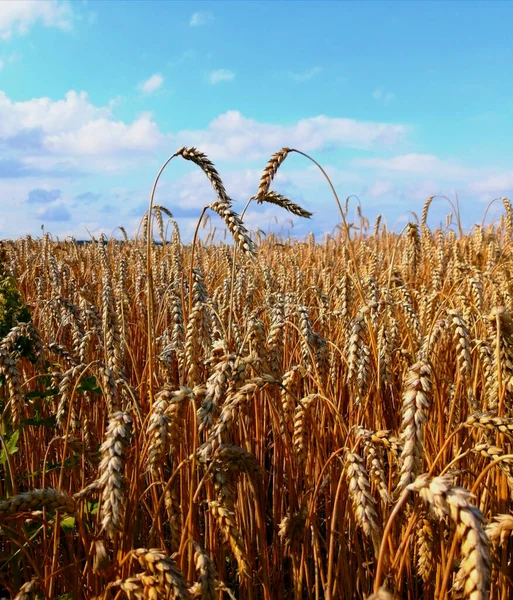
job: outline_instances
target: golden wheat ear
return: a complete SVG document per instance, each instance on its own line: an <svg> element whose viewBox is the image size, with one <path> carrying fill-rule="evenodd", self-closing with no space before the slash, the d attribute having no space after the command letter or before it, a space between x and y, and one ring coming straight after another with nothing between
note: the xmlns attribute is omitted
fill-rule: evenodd
<svg viewBox="0 0 513 600"><path fill-rule="evenodd" d="M261 198L268 194L272 182L280 166L287 157L291 149L284 147L271 156L265 168L261 177L256 197Z"/></svg>
<svg viewBox="0 0 513 600"><path fill-rule="evenodd" d="M231 207L232 202L227 193L221 178L212 161L207 156L205 153L201 152L194 147L183 147L177 151L176 155L194 163L200 167L207 176L210 181L219 201Z"/></svg>
<svg viewBox="0 0 513 600"><path fill-rule="evenodd" d="M125 497L125 477L124 473L126 456L132 433L132 418L128 413L119 411L112 414L108 424L105 442L101 445L102 459L99 469L99 484L102 489L100 514L102 521L102 527L111 538L123 530Z"/></svg>
<svg viewBox="0 0 513 600"><path fill-rule="evenodd" d="M178 600L190 600L191 598L185 577L178 567L175 561L159 549L152 549L140 548L131 552L136 557L140 564L164 589L164 595L161 597L170 598L174 598Z"/></svg>
<svg viewBox="0 0 513 600"><path fill-rule="evenodd" d="M239 215L231 209L230 205L220 202L214 202L208 206L217 213L224 221L228 229L232 235L236 243L238 243L243 251L247 256L252 257L256 254L256 251L254 243L251 239L248 232L243 223Z"/></svg>
<svg viewBox="0 0 513 600"><path fill-rule="evenodd" d="M507 545L507 543L513 534L513 515L509 514L499 514L493 517L493 521L487 525L486 532L491 543L495 546L499 544L502 546Z"/></svg>
<svg viewBox="0 0 513 600"><path fill-rule="evenodd" d="M465 597L474 600L487 600L490 588L491 561L490 554L490 543L484 527L486 520L479 509L469 502L473 495L464 488L452 485L450 476L444 476L431 478L427 475L421 475L408 488L418 493L424 502L440 520L447 516L455 523L457 536L461 542L461 560L454 584L454 589Z"/></svg>
<svg viewBox="0 0 513 600"><path fill-rule="evenodd" d="M260 204L264 202L270 203L281 207L295 215L304 218L308 218L312 217L313 213L309 212L280 194L273 191L270 191L265 194L256 196L257 202Z"/></svg>
<svg viewBox="0 0 513 600"><path fill-rule="evenodd" d="M44 489L36 489L22 493L0 502L0 522L11 517L24 512L30 512L40 510L44 508L56 511L63 511L73 515L76 510L75 501L70 497L68 493L51 488Z"/></svg>

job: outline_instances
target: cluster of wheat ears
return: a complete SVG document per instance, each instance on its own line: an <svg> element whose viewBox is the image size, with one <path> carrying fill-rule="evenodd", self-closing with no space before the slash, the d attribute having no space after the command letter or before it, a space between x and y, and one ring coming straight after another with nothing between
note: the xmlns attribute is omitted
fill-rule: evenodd
<svg viewBox="0 0 513 600"><path fill-rule="evenodd" d="M452 213L457 225L428 229L429 198L421 217L392 234L378 216L373 231L359 211L359 228L346 221L347 211L336 198L342 222L338 232L320 243L249 234L208 157L194 148L183 148L173 155L198 164L212 184L216 200L207 207L222 217L235 244L199 240L186 245L168 208L153 205L156 181L140 235L122 242L102 237L87 244L29 237L3 243L2 273L13 278L31 313L31 321L17 323L0 341L0 401L2 405L0 471L0 585L11 598L249 599L436 598L506 598L512 589L513 475L513 209L506 198L501 221L462 233L457 210ZM302 218L311 214L270 188L275 174L292 149L284 148L271 157L252 203L270 202ZM31 361L19 353L21 339L33 349Z"/></svg>

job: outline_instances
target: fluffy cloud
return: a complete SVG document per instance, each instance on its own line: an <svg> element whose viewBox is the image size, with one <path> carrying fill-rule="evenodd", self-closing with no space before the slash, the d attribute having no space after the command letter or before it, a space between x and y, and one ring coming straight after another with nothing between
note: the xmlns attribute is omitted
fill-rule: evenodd
<svg viewBox="0 0 513 600"><path fill-rule="evenodd" d="M305 192L301 185L297 186L294 180L299 173L309 172L308 168L301 171L295 171L285 174L279 171L272 186L295 202L314 213L314 218L308 221L294 216L279 207L269 204L251 203L244 219L246 225L250 230L277 231L293 227L292 234L303 235L312 228L324 227L323 218L327 221L327 228L331 229L336 213L336 208L331 195L324 181L317 179L317 185L312 192ZM157 190L155 201L168 207L178 222L184 240L190 240L202 208L216 199L211 185L205 174L198 169L176 179L163 183ZM220 172L228 193L234 202L234 210L241 213L250 197L255 194L261 174L261 169L243 169ZM224 235L225 225L215 214L208 211L211 222L203 232L208 232L211 226L217 229L219 240ZM147 200L134 207L133 216L140 218L147 209ZM308 173L311 177L310 184L315 180L314 173Z"/></svg>
<svg viewBox="0 0 513 600"><path fill-rule="evenodd" d="M46 97L36 98L26 101L15 102L9 99L4 92L0 92L0 113L3 117L0 121L0 137L10 137L16 134L33 130L40 130L45 133L58 133L75 129L92 121L104 118L110 117L111 111L109 107L96 107L90 103L86 92L68 91L64 99L55 101Z"/></svg>
<svg viewBox="0 0 513 600"><path fill-rule="evenodd" d="M151 75L147 80L140 83L138 87L142 92L146 94L150 94L154 92L159 89L163 85L164 79L162 75L158 73Z"/></svg>
<svg viewBox="0 0 513 600"><path fill-rule="evenodd" d="M377 149L394 145L405 137L406 129L403 125L329 117L321 115L300 120L290 125L275 125L247 118L237 111L229 111L212 120L205 129L185 130L163 134L149 112L141 114L131 122L118 120L113 116L114 103L104 106L95 106L84 92L68 91L63 99L35 98L25 101L13 101L4 92L0 92L0 150L15 153L20 164L16 176L26 168L34 173L38 170L59 174L70 174L77 171L112 172L125 169L144 158L151 158L155 152L165 148L195 145L212 156L213 160L245 159L249 160L265 158L284 145L308 151L315 151L340 148ZM408 155L417 158L424 155ZM17 165L4 165L8 168Z"/></svg>
<svg viewBox="0 0 513 600"><path fill-rule="evenodd" d="M62 194L61 190L57 189L50 190L38 189L32 189L28 194L27 203L38 204L47 204L59 199Z"/></svg>
<svg viewBox="0 0 513 600"><path fill-rule="evenodd" d="M41 210L38 214L39 218L47 221L58 222L67 222L71 221L71 214L69 210L63 205L52 205Z"/></svg>
<svg viewBox="0 0 513 600"><path fill-rule="evenodd" d="M269 155L285 145L307 151L343 148L372 149L394 145L403 139L406 133L405 125L360 121L344 118L331 118L323 115L299 120L294 124L285 126L265 123L244 117L239 111L228 111L212 121L206 130L184 130L173 136L178 146L183 145L195 145L213 156L216 160L225 159L238 159L242 156L248 159L262 158Z"/></svg>
<svg viewBox="0 0 513 600"><path fill-rule="evenodd" d="M102 171L113 171L125 168L137 157L148 155L166 139L148 113L141 114L131 122L116 120L112 115L113 102L108 106L99 107L92 104L85 92L69 91L62 100L54 100L44 97L18 102L12 101L4 92L0 92L0 149L18 153L18 159L26 169L68 172L79 169Z"/></svg>
<svg viewBox="0 0 513 600"><path fill-rule="evenodd" d="M40 23L47 27L57 28L63 30L71 30L73 19L73 12L70 3L66 1L52 0L17 0L0 2L0 39L9 39L15 33L23 35L27 33L35 24Z"/></svg>
<svg viewBox="0 0 513 600"><path fill-rule="evenodd" d="M369 186L365 188L362 195L374 198L389 194L394 191L394 185L392 182L384 180L378 180Z"/></svg>
<svg viewBox="0 0 513 600"><path fill-rule="evenodd" d="M154 149L162 137L157 126L152 120L150 114L144 114L130 124L119 121L114 121L104 118L91 121L72 131L47 136L46 141L47 148L54 153L99 154L112 154L124 151L148 151Z"/></svg>
<svg viewBox="0 0 513 600"><path fill-rule="evenodd" d="M30 177L32 175L40 174L40 170L31 168L18 159L14 158L7 158L5 159L0 159L0 179L10 179Z"/></svg>
<svg viewBox="0 0 513 600"><path fill-rule="evenodd" d="M205 25L213 21L213 16L212 12L208 11L199 11L193 13L190 19L189 23L191 27L195 27Z"/></svg>
<svg viewBox="0 0 513 600"><path fill-rule="evenodd" d="M79 202L93 202L100 199L102 196L101 194L92 192L85 192L75 196L75 200Z"/></svg>
<svg viewBox="0 0 513 600"><path fill-rule="evenodd" d="M51 231L60 236L71 235L82 238L87 236L86 227L96 236L104 230L110 233L116 226L125 225L129 232L137 207L147 203L147 189L136 191L129 189L120 196L115 190L105 192L105 181L111 181L109 172L141 166L158 152L168 152L184 145L195 145L215 161L236 160L240 170L226 172L221 163L220 169L229 193L234 198L236 210L241 211L247 199L256 192L261 171L270 154L285 145L308 151L335 150L339 148L358 148L377 150L401 142L407 131L400 125L316 116L281 126L251 119L234 110L221 114L203 129L162 132L150 114L143 114L130 121L114 117L115 105L99 106L92 103L85 92L70 91L62 99L36 98L19 103L0 92L0 148L5 157L0 163L0 197L8 199L1 208L6 225L0 236L24 235L27 231L37 235L42 221L53 223ZM156 202L166 205L186 222L186 230L195 225L200 208L215 199L210 184L202 172L188 162L180 161L186 175L159 187ZM329 194L321 175L300 157L292 155L275 179L275 189L317 213L316 224L321 219ZM327 170L337 187L343 184L345 193L358 192L363 184L356 174L327 165ZM282 225L290 215L274 208L259 206L251 209L251 221L266 229L275 215ZM102 192L102 199L86 192L93 189ZM316 197L316 207L308 206L308 198ZM108 205L118 209L102 212L101 205ZM258 169L247 161L259 159ZM20 210L27 216L20 221Z"/></svg>
<svg viewBox="0 0 513 600"><path fill-rule="evenodd" d="M493 194L497 195L509 193L513 190L513 171L506 171L508 172L499 173L476 180L470 183L468 187L469 191L480 194Z"/></svg>
<svg viewBox="0 0 513 600"><path fill-rule="evenodd" d="M465 180L472 174L471 170L462 166L456 162L451 160L443 160L435 155L411 153L409 154L396 156L391 158L379 158L381 157L355 159L352 164L359 167L365 167L375 169L386 172L393 172L402 174L430 176L447 179L448 178L456 180Z"/></svg>
<svg viewBox="0 0 513 600"><path fill-rule="evenodd" d="M213 71L208 75L208 79L211 84L217 84L223 82L227 82L232 81L235 77L234 73L226 69L220 69Z"/></svg>
<svg viewBox="0 0 513 600"><path fill-rule="evenodd" d="M174 214L177 208L181 211L192 211L191 216L198 215L202 207L214 201L216 198L210 182L203 172L196 167L192 172L160 185L157 189L155 201L168 207L170 197L173 199L173 205L170 209ZM238 171L220 172L228 193L233 200L243 203L256 192L261 172L255 169L243 169ZM147 209L147 201L137 208L134 214L141 216Z"/></svg>

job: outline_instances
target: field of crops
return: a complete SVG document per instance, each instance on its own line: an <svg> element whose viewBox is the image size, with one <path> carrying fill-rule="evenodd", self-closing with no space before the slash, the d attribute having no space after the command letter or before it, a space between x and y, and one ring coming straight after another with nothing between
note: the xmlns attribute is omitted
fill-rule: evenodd
<svg viewBox="0 0 513 600"><path fill-rule="evenodd" d="M456 209L444 229L428 229L430 203L448 201L428 198L421 216L396 234L378 219L372 227L359 211L357 223L347 223L347 206L338 205L341 225L337 235L301 241L248 233L210 160L193 148L183 148L174 156L194 162L211 180L216 199L208 208L221 216L236 243L213 243L211 239L183 244L169 207L151 206L136 239L98 239L86 244L43 237L3 242L0 259L0 589L10 598L288 599L403 598L508 598L512 588L513 400L513 213L509 200L498 200L505 216L491 224L462 231ZM292 150L284 149L270 159L253 202L271 202L305 219L310 213L270 189L277 170Z"/></svg>

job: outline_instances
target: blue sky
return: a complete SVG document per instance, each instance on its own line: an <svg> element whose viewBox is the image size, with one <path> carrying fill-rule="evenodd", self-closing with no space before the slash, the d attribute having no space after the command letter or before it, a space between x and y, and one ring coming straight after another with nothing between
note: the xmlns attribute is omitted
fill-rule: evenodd
<svg viewBox="0 0 513 600"><path fill-rule="evenodd" d="M466 228L481 220L488 201L497 196L513 196L513 43L510 33L513 14L512 2L285 2L106 2L29 1L14 0L0 5L0 238L41 233L41 226L59 237L110 234L119 224L134 234L147 204L152 183L161 163L181 145L194 145L206 152L218 167L238 211L256 190L260 172L271 153L286 145L308 152L327 168L341 197L356 194L369 220L382 213L390 226L400 229L413 211L420 215L425 198L433 194L458 195ZM320 174L298 155L289 157L280 171L273 188L315 212L311 221L294 220L292 234L301 236L312 230L319 235L331 231L338 221L335 205ZM156 199L174 213L187 240L203 206L214 199L207 180L193 165L176 160L164 174ZM248 211L247 225L253 229L290 229L289 217L275 208L259 205ZM449 205L441 199L432 205L430 224L443 220Z"/></svg>

